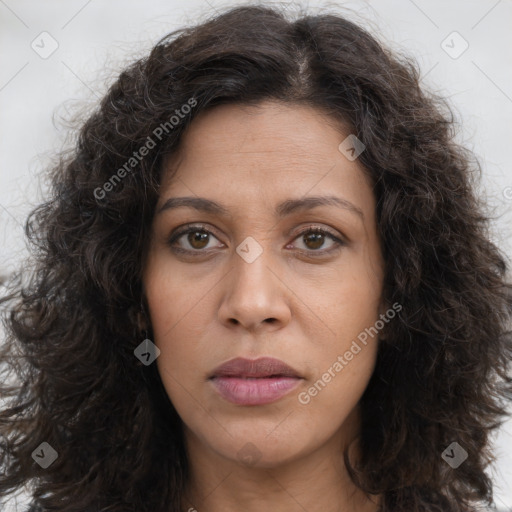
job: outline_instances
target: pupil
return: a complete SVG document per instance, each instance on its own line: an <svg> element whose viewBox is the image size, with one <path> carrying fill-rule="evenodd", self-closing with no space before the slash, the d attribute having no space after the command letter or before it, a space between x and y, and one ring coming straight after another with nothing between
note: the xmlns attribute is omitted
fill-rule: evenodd
<svg viewBox="0 0 512 512"><path fill-rule="evenodd" d="M205 247L207 244L208 233L197 231L195 232L189 234L189 243L190 243L192 247L200 249L201 248ZM202 243L202 242L206 242L207 243ZM199 244L198 246L195 244Z"/></svg>
<svg viewBox="0 0 512 512"><path fill-rule="evenodd" d="M197 231L189 234L189 242L193 248L201 249L207 245L208 233ZM306 239L306 244L312 248L318 248L322 246L323 242L323 233L311 233L304 236L305 241Z"/></svg>
<svg viewBox="0 0 512 512"><path fill-rule="evenodd" d="M312 233L308 235L306 235L306 239L308 239L313 242L313 244L312 248L320 248L323 242L323 234L321 233Z"/></svg>

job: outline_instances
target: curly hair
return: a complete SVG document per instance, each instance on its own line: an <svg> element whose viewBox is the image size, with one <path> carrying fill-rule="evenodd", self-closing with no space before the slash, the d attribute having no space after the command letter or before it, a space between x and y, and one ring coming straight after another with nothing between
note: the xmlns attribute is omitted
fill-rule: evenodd
<svg viewBox="0 0 512 512"><path fill-rule="evenodd" d="M493 460L488 435L501 425L512 396L511 361L512 284L508 283L506 258L492 242L484 203L474 192L482 168L471 152L455 141L454 114L446 100L420 87L420 73L415 59L389 50L361 27L337 14L304 15L293 20L273 6L232 7L196 26L173 31L159 41L145 57L127 66L80 128L74 150L62 153L48 171L52 184L49 199L32 210L26 221L26 235L32 247L31 266L20 269L1 300L6 339L0 355L2 372L0 426L0 496L7 496L28 483L32 487L33 510L116 512L126 511L178 512L189 471L181 421L167 395L155 365L145 366L133 353L143 338L137 327L137 312L147 307L141 284L149 233L159 189L164 157L177 151L183 132L198 114L216 105L234 103L255 105L267 99L315 107L348 127L367 146L358 161L372 184L385 267L383 300L403 306L396 319L385 326L374 372L362 398L361 457L356 466L343 454L351 478L365 493L382 494L381 512L472 512L480 503L493 504L492 482L484 470ZM443 451L454 441L467 451L467 460L454 470L442 458ZM45 470L31 456L46 441L59 455ZM174 125L168 119L186 104L195 106ZM140 159L138 150L152 140L152 147Z"/></svg>

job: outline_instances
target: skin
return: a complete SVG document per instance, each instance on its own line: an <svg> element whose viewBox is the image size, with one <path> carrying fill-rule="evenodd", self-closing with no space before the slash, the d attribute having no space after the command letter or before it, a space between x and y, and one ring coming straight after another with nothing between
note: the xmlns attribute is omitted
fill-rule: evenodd
<svg viewBox="0 0 512 512"><path fill-rule="evenodd" d="M375 216L375 197L358 161L349 161L337 148L350 132L314 108L268 101L256 106L222 105L200 114L185 131L180 150L166 162L143 278L155 343L161 351L156 363L166 391L183 421L191 473L182 510L196 509L200 512L321 511L368 512L377 510L380 496L368 498L350 482L341 455L343 447L356 439L360 426L359 401L375 368L378 337L369 338L368 344L305 405L297 397L315 384L348 349L360 333L374 324L385 310L381 302L383 263ZM238 356L254 359L263 356L277 357L298 371L303 378L298 387L276 402L257 406L234 405L221 398L207 378L218 365ZM283 218L274 217L274 207L283 200L330 194L347 200L362 211L364 218L345 208L326 206L295 212ZM195 195L219 202L230 211L227 217L183 207L158 212L168 198ZM174 252L168 240L177 227L200 222L213 233L203 241L185 233L173 245L201 254L195 257ZM248 235L254 238L264 252L250 264L235 251ZM299 231L311 225L329 230L345 242L340 248L327 236L318 242ZM247 443L254 445L255 460L248 464L240 456L249 450ZM355 458L359 452L356 441L349 452Z"/></svg>

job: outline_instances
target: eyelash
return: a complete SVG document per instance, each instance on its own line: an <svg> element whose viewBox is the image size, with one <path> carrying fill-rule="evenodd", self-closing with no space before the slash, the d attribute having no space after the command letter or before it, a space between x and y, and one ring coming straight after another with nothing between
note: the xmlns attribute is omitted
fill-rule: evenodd
<svg viewBox="0 0 512 512"><path fill-rule="evenodd" d="M327 250L305 250L299 249L298 251L303 254L314 257L324 256L339 250L347 243L335 235L330 231L318 226L308 226L296 234L294 240L308 233L318 233L326 236L335 242L336 245L332 248ZM193 250L185 249L174 245L182 236L194 232L204 232L217 238L214 233L205 226L200 224L195 225L189 225L176 231L169 236L168 244L171 246L172 250L178 253L187 254L195 256L199 256L210 251L208 250L197 249Z"/></svg>

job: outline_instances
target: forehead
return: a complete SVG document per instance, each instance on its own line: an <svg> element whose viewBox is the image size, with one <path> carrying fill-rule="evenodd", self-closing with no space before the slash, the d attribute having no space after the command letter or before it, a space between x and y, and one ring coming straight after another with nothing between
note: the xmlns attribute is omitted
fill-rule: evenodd
<svg viewBox="0 0 512 512"><path fill-rule="evenodd" d="M223 202L233 202L256 201L264 197L275 202L285 197L339 193L352 202L359 202L362 208L373 209L373 195L369 181L357 160L351 162L338 150L339 144L351 133L346 126L313 107L268 101L256 106L232 104L218 106L199 114L183 134L179 151L169 157L165 163L160 202L170 195L193 195L223 198Z"/></svg>

